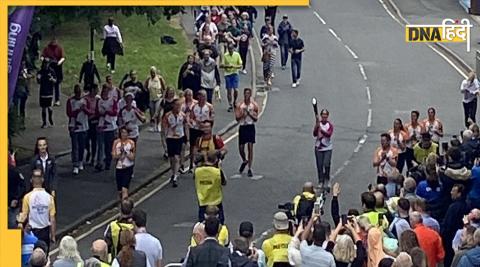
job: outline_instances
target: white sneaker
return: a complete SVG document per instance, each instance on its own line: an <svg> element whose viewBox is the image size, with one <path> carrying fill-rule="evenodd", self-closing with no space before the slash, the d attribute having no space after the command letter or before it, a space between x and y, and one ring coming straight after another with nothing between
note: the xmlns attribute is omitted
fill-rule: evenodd
<svg viewBox="0 0 480 267"><path fill-rule="evenodd" d="M245 69L243 70L242 71L243 74L247 74L247 72Z"/></svg>
<svg viewBox="0 0 480 267"><path fill-rule="evenodd" d="M115 72L115 70L111 70L111 74L114 74Z"/></svg>
<svg viewBox="0 0 480 267"><path fill-rule="evenodd" d="M84 169L84 166L82 161L79 165L78 169L81 171L85 170Z"/></svg>
<svg viewBox="0 0 480 267"><path fill-rule="evenodd" d="M296 82L295 84L294 82L292 85L292 88L296 88L297 86Z"/></svg>
<svg viewBox="0 0 480 267"><path fill-rule="evenodd" d="M272 71L271 78L274 78L275 76L275 75Z"/></svg>
<svg viewBox="0 0 480 267"><path fill-rule="evenodd" d="M111 64L109 63L107 63L107 70L108 72L111 68Z"/></svg>
<svg viewBox="0 0 480 267"><path fill-rule="evenodd" d="M79 168L78 167L74 167L72 172L74 175L78 175L79 173Z"/></svg>
<svg viewBox="0 0 480 267"><path fill-rule="evenodd" d="M301 80L301 78L298 78L297 81L297 85L299 85Z"/></svg>

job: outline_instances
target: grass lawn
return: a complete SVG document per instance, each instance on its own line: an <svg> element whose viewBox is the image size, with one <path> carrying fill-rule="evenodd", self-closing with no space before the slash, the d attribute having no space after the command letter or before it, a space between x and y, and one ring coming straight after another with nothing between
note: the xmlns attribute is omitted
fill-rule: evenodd
<svg viewBox="0 0 480 267"><path fill-rule="evenodd" d="M124 44L124 56L117 56L116 63L116 72L113 76L114 83L118 85L125 74L132 69L136 69L139 80L143 83L149 74L150 66L156 66L160 73L166 80L167 84L176 88L179 68L185 62L192 43L187 39L181 26L179 17L173 17L170 22L163 18L154 25L149 25L145 17L137 15L126 17L119 13L114 15L115 22L120 28ZM62 92L69 95L73 92L73 85L77 83L81 67L90 48L90 31L86 20L78 20L63 24L56 30L57 38L65 50L66 58L64 65L64 81L62 85ZM103 44L101 40L103 33L98 28L95 38L95 61L103 83L105 77L108 73L106 69L106 58L102 56L101 51ZM164 34L174 37L178 43L174 45L162 45L160 39ZM43 49L50 39L49 34L45 34L40 47ZM106 13L105 20L110 16Z"/></svg>

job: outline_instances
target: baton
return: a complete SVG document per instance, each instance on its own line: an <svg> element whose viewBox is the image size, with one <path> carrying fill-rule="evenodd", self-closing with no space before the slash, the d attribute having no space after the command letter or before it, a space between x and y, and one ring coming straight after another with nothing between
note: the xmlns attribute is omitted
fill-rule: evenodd
<svg viewBox="0 0 480 267"><path fill-rule="evenodd" d="M314 97L312 99L312 103L315 116L316 116L317 118L318 114L317 99Z"/></svg>

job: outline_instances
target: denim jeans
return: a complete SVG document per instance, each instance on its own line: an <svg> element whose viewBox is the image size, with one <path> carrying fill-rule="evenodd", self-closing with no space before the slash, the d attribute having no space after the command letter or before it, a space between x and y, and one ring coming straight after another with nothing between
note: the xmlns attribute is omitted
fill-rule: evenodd
<svg viewBox="0 0 480 267"><path fill-rule="evenodd" d="M302 58L298 58L292 57L291 60L291 65L292 79L293 83L295 83L300 79L301 73Z"/></svg>
<svg viewBox="0 0 480 267"><path fill-rule="evenodd" d="M97 159L96 164L99 165L103 163L105 158L105 153L104 136L104 132L102 131L97 131L97 139L96 137L97 145Z"/></svg>
<svg viewBox="0 0 480 267"><path fill-rule="evenodd" d="M85 148L87 132L85 131L81 131L83 132L70 132L71 142L71 146L72 150L71 155L71 159L74 167L79 167L79 166L83 161L84 152Z"/></svg>
<svg viewBox="0 0 480 267"><path fill-rule="evenodd" d="M286 66L287 62L288 62L289 52L289 45L287 44L281 44L280 47L281 59L281 63L282 67Z"/></svg>

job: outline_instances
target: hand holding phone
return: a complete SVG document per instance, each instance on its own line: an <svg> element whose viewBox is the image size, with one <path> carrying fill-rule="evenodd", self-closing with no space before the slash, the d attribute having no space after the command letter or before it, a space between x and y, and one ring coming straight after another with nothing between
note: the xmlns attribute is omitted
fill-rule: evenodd
<svg viewBox="0 0 480 267"><path fill-rule="evenodd" d="M344 225L348 224L348 219L346 214L342 214L341 217L341 221L343 226Z"/></svg>

